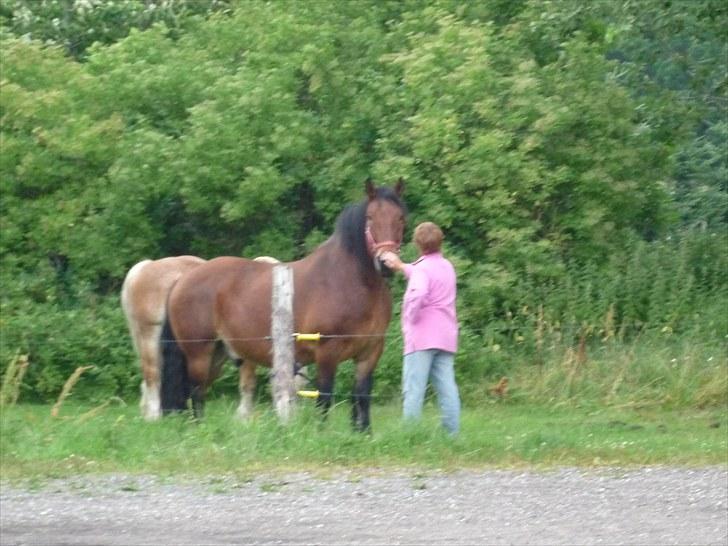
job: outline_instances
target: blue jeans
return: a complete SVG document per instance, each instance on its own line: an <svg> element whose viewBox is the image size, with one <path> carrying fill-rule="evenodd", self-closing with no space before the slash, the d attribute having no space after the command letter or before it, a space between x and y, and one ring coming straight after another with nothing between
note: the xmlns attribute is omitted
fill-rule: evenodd
<svg viewBox="0 0 728 546"><path fill-rule="evenodd" d="M404 356L402 385L403 393L403 417L408 420L417 420L421 416L428 380L430 379L436 393L442 417L442 424L447 431L452 434L457 434L459 430L460 400L454 373L454 353L434 349L411 352Z"/></svg>

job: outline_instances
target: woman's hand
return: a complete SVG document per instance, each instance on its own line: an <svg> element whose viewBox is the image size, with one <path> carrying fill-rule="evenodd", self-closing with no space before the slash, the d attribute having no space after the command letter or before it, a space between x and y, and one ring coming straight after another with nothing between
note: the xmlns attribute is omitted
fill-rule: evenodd
<svg viewBox="0 0 728 546"><path fill-rule="evenodd" d="M400 259L398 255L393 252L389 251L384 251L380 256L380 258L388 268L394 271L402 271L404 268L404 263Z"/></svg>

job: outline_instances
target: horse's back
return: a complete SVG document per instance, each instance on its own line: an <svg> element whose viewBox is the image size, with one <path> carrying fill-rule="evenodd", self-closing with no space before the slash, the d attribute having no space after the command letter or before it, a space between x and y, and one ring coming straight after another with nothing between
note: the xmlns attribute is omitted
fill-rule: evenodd
<svg viewBox="0 0 728 546"><path fill-rule="evenodd" d="M126 275L122 288L121 301L125 313L129 322L138 322L160 324L164 317L164 308L167 296L174 283L184 274L205 263L204 259L194 256L185 255L181 256L161 258L157 260L143 260L133 266Z"/></svg>
<svg viewBox="0 0 728 546"><path fill-rule="evenodd" d="M205 291L215 291L236 280L245 280L254 275L271 271L273 262L226 256L222 256L210 260L198 267L178 283L173 289L173 297L178 298L190 297L191 295Z"/></svg>

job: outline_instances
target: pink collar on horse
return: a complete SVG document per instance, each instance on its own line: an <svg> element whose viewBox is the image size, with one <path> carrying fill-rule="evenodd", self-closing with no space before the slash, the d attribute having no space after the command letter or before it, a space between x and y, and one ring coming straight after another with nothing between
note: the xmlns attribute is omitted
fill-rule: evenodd
<svg viewBox="0 0 728 546"><path fill-rule="evenodd" d="M392 240L387 240L380 242L376 242L372 234L369 226L367 226L365 232L369 252L372 257L376 257L385 249L399 254L400 250L400 243Z"/></svg>

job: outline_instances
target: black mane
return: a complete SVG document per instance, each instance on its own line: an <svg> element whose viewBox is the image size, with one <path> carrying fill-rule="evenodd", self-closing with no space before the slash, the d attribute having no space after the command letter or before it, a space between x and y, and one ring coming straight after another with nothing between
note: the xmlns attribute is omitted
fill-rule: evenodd
<svg viewBox="0 0 728 546"><path fill-rule="evenodd" d="M365 232L366 228L366 212L369 201L365 200L359 203L347 206L338 217L334 234L340 241L345 250L354 256L357 260L363 274L366 278L375 272L373 261L369 253ZM390 187L378 187L376 191L375 199L381 199L389 201L405 211L405 207L400 198Z"/></svg>

